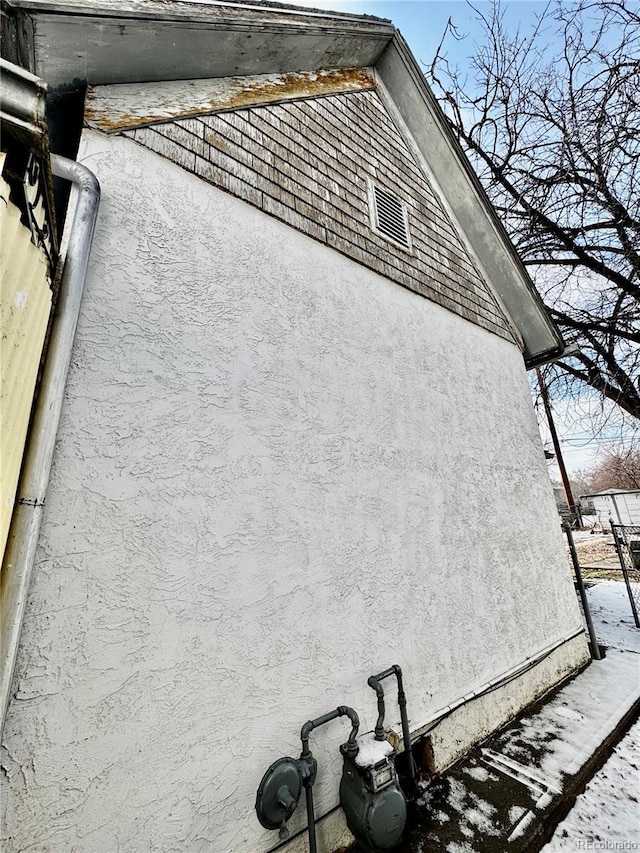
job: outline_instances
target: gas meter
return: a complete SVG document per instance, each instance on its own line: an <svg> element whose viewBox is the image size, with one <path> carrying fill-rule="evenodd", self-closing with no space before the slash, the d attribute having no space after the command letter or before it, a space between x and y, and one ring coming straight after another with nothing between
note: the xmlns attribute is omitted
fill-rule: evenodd
<svg viewBox="0 0 640 853"><path fill-rule="evenodd" d="M344 765L340 789L340 801L345 813L348 827L361 845L371 853L384 853L396 847L401 841L407 817L406 802L398 781L394 760L396 753L388 742L375 741L372 734L359 739L360 750L353 758L342 748Z"/></svg>

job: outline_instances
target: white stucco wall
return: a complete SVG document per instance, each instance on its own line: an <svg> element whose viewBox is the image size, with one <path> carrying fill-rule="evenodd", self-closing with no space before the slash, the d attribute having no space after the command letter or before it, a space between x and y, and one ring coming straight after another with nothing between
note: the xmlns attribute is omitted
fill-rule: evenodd
<svg viewBox="0 0 640 853"><path fill-rule="evenodd" d="M8 796L5 849L94 853L262 851L277 843L277 834L261 830L253 810L256 788L267 765L282 755L300 753L299 729L306 720L346 703L358 709L363 731L373 729L377 707L366 677L396 662L403 666L412 725L579 627L579 618L520 353L514 346L392 283L127 141L87 131L79 158L99 176L103 196L32 588L5 735ZM349 729L342 719L311 734L319 765L315 810L320 815L338 802L339 748ZM552 679L585 658L582 639L557 651ZM398 722L389 685L389 723ZM305 825L301 803L292 828Z"/></svg>

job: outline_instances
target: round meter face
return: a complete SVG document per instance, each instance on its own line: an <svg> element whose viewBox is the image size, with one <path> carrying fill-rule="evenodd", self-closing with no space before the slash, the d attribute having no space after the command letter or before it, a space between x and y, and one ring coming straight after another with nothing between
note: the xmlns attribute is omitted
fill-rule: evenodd
<svg viewBox="0 0 640 853"><path fill-rule="evenodd" d="M373 795L365 816L365 828L366 840L375 851L385 851L393 849L401 840L406 821L406 803L403 795L399 788L394 785L386 788Z"/></svg>
<svg viewBox="0 0 640 853"><path fill-rule="evenodd" d="M268 829L279 829L284 822L288 821L296 807L302 790L302 779L299 762L293 758L285 757L274 762L265 773L258 789L255 807L258 819L263 826Z"/></svg>

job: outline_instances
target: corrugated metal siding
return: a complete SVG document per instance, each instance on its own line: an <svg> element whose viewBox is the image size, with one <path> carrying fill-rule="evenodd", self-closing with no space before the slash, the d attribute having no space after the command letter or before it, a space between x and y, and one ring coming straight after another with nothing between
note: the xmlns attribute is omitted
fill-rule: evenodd
<svg viewBox="0 0 640 853"><path fill-rule="evenodd" d="M1 339L0 344L0 428L2 438L0 464L0 549L3 554L11 519L39 364L51 306L51 293L48 266L43 252L32 243L30 232L22 225L18 208L9 200L9 185L0 177L0 276L2 283L0 306Z"/></svg>
<svg viewBox="0 0 640 853"><path fill-rule="evenodd" d="M640 492L617 492L613 494L596 495L592 499L599 521L606 530L609 526L609 518L617 524L631 525L640 524Z"/></svg>
<svg viewBox="0 0 640 853"><path fill-rule="evenodd" d="M640 525L640 492L626 494L616 496L624 524Z"/></svg>

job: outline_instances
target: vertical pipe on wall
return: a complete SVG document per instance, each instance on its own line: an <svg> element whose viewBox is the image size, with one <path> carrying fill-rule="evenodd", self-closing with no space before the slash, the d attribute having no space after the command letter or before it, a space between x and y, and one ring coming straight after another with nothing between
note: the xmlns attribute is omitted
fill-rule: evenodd
<svg viewBox="0 0 640 853"><path fill-rule="evenodd" d="M36 400L2 569L1 584L0 737L4 726L21 630L38 541L44 505L75 334L99 203L100 189L97 179L87 168L72 160L52 155L51 162L53 174L74 184L78 192L51 333L43 370L40 390Z"/></svg>

